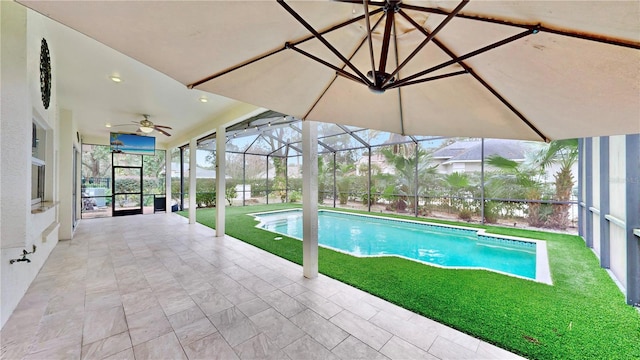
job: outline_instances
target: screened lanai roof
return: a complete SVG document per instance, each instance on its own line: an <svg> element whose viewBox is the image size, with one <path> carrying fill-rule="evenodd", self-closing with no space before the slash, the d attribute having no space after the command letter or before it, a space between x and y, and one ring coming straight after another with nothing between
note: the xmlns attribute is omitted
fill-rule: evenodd
<svg viewBox="0 0 640 360"><path fill-rule="evenodd" d="M268 111L226 128L227 152L269 156L302 156L302 120L291 116L272 111ZM372 147L416 142L439 139L443 137L417 136L406 136L377 130L318 122L318 153L322 154L348 150L365 149ZM198 142L198 148L215 151L216 134L213 133L202 138Z"/></svg>

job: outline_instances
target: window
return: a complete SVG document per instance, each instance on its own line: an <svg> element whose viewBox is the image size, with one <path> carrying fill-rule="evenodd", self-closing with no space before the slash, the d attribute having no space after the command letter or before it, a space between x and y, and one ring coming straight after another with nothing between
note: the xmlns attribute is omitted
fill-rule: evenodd
<svg viewBox="0 0 640 360"><path fill-rule="evenodd" d="M32 205L38 204L44 200L45 185L46 153L46 131L44 128L34 121L32 124L32 167L31 165L32 180L31 193Z"/></svg>

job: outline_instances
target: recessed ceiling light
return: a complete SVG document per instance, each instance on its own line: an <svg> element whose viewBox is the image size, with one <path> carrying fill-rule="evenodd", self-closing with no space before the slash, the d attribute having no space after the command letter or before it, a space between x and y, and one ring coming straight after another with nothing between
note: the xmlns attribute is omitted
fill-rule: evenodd
<svg viewBox="0 0 640 360"><path fill-rule="evenodd" d="M205 96L203 96L199 98L199 101L203 103L207 103L208 102L208 98Z"/></svg>
<svg viewBox="0 0 640 360"><path fill-rule="evenodd" d="M122 80L119 76L115 75L113 75L109 77L113 82L118 83L122 82Z"/></svg>
<svg viewBox="0 0 640 360"><path fill-rule="evenodd" d="M112 124L108 122L106 123L105 124L106 129L107 128L111 128L112 126Z"/></svg>

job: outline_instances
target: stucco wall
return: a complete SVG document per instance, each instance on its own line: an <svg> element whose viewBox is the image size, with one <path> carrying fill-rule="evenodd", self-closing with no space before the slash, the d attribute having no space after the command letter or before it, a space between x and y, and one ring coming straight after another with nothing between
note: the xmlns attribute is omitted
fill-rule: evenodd
<svg viewBox="0 0 640 360"><path fill-rule="evenodd" d="M73 204L73 153L76 149L80 149L76 134L77 132L77 125L72 112L68 110L60 110L59 121L59 156L58 177L60 180L60 184L58 188L60 201L59 204L59 215L60 229L59 236L61 240L67 240L72 238L73 234L73 205L77 210L76 215L80 215L80 191L76 189L77 193L76 204ZM80 175L79 169L76 175ZM76 185L80 182L76 182Z"/></svg>
<svg viewBox="0 0 640 360"><path fill-rule="evenodd" d="M58 222L59 208L55 206L41 213L32 213L31 200L31 153L32 121L37 121L48 130L46 141L46 163L45 200L55 203L59 200L57 168L58 158L58 128L55 67L55 51L49 43L53 71L50 108L45 109L41 100L39 59L42 38L47 38L46 22L42 16L27 10L14 2L2 1L0 5L0 37L1 55L0 80L2 84L1 98L0 147L0 257L1 296L0 325L4 325L58 241ZM10 259L20 258L23 250L32 251L32 245L37 246L37 252L28 256L30 263L24 262L9 263Z"/></svg>

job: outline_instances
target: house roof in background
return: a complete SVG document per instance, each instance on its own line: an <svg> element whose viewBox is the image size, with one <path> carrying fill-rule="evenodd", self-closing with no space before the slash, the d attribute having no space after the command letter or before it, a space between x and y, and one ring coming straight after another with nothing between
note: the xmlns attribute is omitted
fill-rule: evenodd
<svg viewBox="0 0 640 360"><path fill-rule="evenodd" d="M480 141L473 141L458 141L434 152L433 154L433 158L442 159L449 159L458 155L462 153L471 147L476 145L480 143Z"/></svg>
<svg viewBox="0 0 640 360"><path fill-rule="evenodd" d="M473 162L482 160L482 141L458 141L433 153L433 158L448 159L443 163L464 162ZM520 161L524 160L528 146L527 142L517 140L495 139L485 139L484 144L484 157L495 156L500 156L512 160Z"/></svg>

